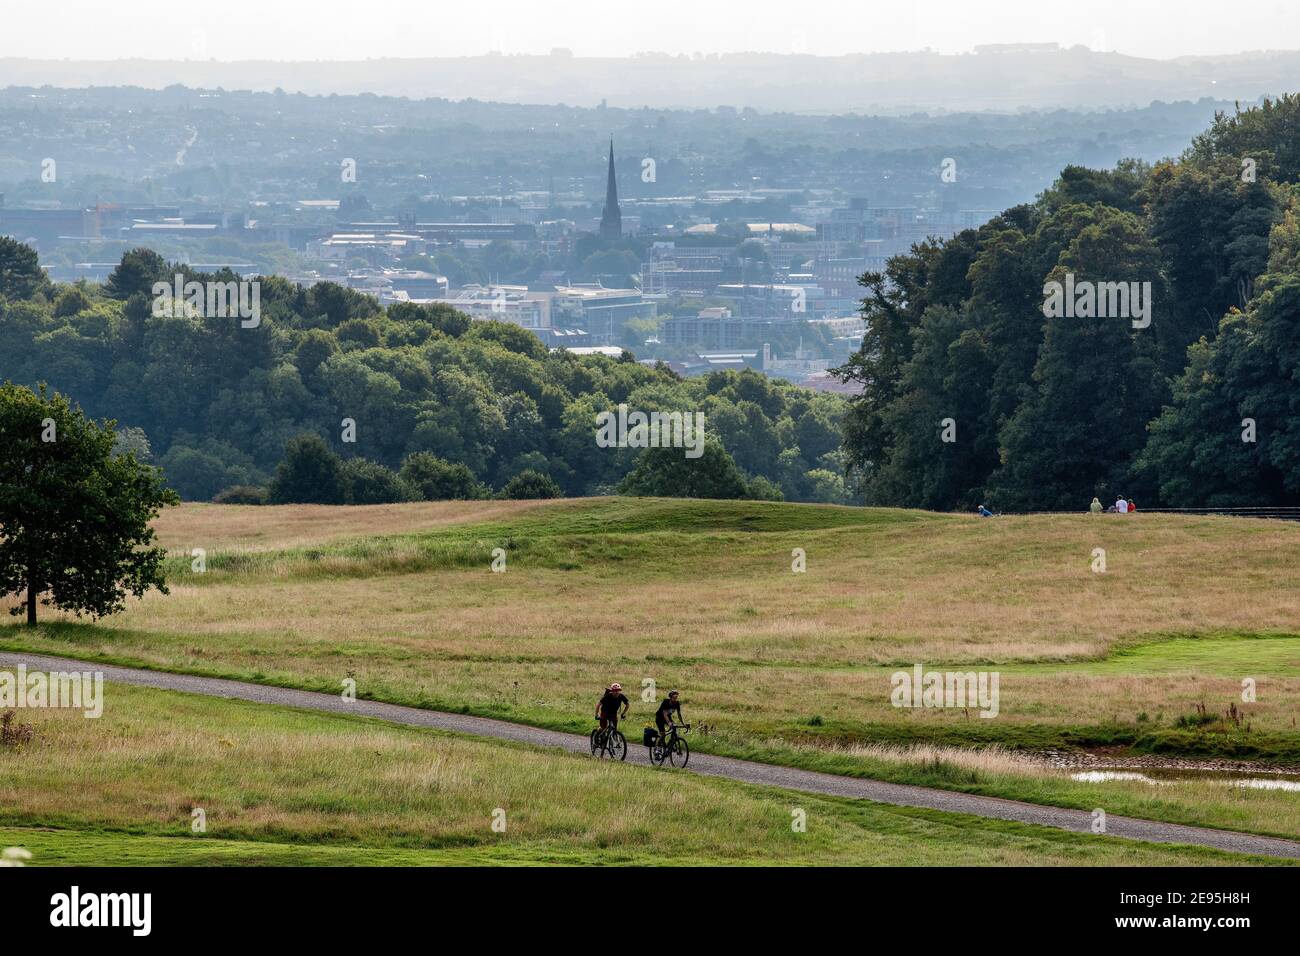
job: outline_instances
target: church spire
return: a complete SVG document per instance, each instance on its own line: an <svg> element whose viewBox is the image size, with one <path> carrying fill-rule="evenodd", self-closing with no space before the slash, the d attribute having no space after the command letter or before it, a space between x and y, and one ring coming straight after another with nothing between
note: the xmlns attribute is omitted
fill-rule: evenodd
<svg viewBox="0 0 1300 956"><path fill-rule="evenodd" d="M613 141L611 136L608 165L607 192L600 225L600 235L603 240L617 240L621 238L621 211L619 205L614 160Z"/></svg>

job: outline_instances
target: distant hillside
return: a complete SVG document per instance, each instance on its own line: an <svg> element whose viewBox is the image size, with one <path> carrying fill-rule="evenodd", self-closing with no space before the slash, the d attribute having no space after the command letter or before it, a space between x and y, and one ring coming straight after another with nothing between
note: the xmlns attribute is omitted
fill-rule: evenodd
<svg viewBox="0 0 1300 956"><path fill-rule="evenodd" d="M669 107L701 108L722 105L805 112L898 112L916 109L1009 110L1020 108L1108 108L1205 97L1248 100L1282 91L1300 74L1300 52L1259 52L1220 56L1154 60L1076 48L1034 52L1022 50L955 55L921 52L822 57L810 55L757 53L698 57L644 54L629 58L518 55L324 62L138 60L102 61L0 59L0 85L40 86L133 85L156 88L172 85L318 93L369 93L417 97L473 98L511 103Z"/></svg>

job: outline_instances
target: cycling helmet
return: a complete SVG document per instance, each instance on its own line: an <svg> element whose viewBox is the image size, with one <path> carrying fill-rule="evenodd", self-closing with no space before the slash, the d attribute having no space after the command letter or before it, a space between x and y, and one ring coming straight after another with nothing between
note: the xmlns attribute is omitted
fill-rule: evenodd
<svg viewBox="0 0 1300 956"><path fill-rule="evenodd" d="M615 682L610 685L610 690L614 692L621 692L622 688L621 683Z"/></svg>

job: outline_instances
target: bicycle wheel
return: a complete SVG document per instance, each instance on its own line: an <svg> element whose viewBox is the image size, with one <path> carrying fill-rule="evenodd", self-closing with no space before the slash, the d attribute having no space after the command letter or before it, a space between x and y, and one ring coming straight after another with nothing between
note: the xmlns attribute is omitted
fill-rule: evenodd
<svg viewBox="0 0 1300 956"><path fill-rule="evenodd" d="M685 768L689 759L689 748L685 740L679 737L674 742L668 754L672 766Z"/></svg>
<svg viewBox="0 0 1300 956"><path fill-rule="evenodd" d="M593 728L590 734L590 742L591 754L594 756L598 755L601 745L599 737L600 733L599 728Z"/></svg>
<svg viewBox="0 0 1300 956"><path fill-rule="evenodd" d="M613 730L609 733L605 748L611 759L616 759L621 761L626 759L627 749L627 743L626 739L622 733L616 730Z"/></svg>
<svg viewBox="0 0 1300 956"><path fill-rule="evenodd" d="M666 752L661 743L657 740L649 749L649 757L652 764L656 766L661 765L666 756Z"/></svg>

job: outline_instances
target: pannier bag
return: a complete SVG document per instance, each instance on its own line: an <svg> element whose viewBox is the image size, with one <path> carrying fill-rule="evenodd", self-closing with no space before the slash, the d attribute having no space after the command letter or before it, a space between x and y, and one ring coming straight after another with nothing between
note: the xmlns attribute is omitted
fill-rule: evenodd
<svg viewBox="0 0 1300 956"><path fill-rule="evenodd" d="M652 747L655 743L658 736L657 729L650 727L645 727L643 734L643 744L647 747Z"/></svg>

